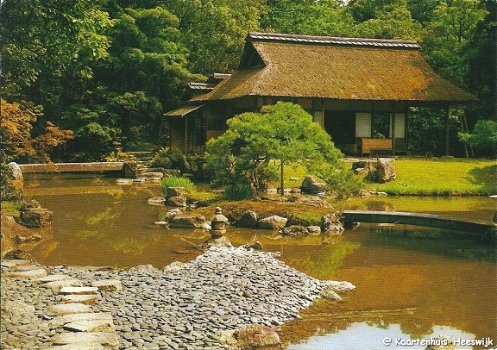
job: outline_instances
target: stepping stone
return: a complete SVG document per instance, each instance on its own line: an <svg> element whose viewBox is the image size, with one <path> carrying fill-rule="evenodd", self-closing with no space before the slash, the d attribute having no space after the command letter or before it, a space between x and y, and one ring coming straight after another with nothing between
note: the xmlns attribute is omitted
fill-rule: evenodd
<svg viewBox="0 0 497 350"><path fill-rule="evenodd" d="M81 303L87 305L95 305L98 300L98 295L94 294L90 294L92 295L64 295L61 300L64 303Z"/></svg>
<svg viewBox="0 0 497 350"><path fill-rule="evenodd" d="M66 304L58 304L50 306L47 308L48 313L57 315L58 316L71 314L92 313L93 313L93 310L87 305L80 303L68 303Z"/></svg>
<svg viewBox="0 0 497 350"><path fill-rule="evenodd" d="M108 313L84 313L82 314L73 314L58 316L54 318L48 322L50 327L55 327L62 326L68 323L74 323L86 321L104 321L113 322L112 315Z"/></svg>
<svg viewBox="0 0 497 350"><path fill-rule="evenodd" d="M66 287L82 286L82 282L80 280L74 279L64 279L66 280L62 280L50 282L43 284L42 286L46 288L50 288L53 292L54 293L59 293L60 290Z"/></svg>
<svg viewBox="0 0 497 350"><path fill-rule="evenodd" d="M98 290L106 292L118 291L122 290L122 284L120 280L112 279L108 279L110 280L101 280L92 282L91 285L98 288Z"/></svg>
<svg viewBox="0 0 497 350"><path fill-rule="evenodd" d="M51 338L54 345L64 345L69 344L76 345L76 344L85 346L94 344L98 344L110 346L114 346L115 347L119 345L119 340L118 336L114 333L100 332L78 332L74 333L64 333L58 334Z"/></svg>
<svg viewBox="0 0 497 350"><path fill-rule="evenodd" d="M59 274L52 274L54 275L49 275L45 277L34 280L34 282L39 283L46 283L58 281L67 280L76 280L72 277L67 275Z"/></svg>
<svg viewBox="0 0 497 350"><path fill-rule="evenodd" d="M40 265L18 265L11 268L15 271L27 271L39 269L44 269L44 267Z"/></svg>
<svg viewBox="0 0 497 350"><path fill-rule="evenodd" d="M27 265L33 263L31 262L32 261L19 259L20 260L2 260L1 263L1 267L6 268L11 268L17 266Z"/></svg>
<svg viewBox="0 0 497 350"><path fill-rule="evenodd" d="M73 332L114 332L115 328L112 321L104 320L95 320L93 321L86 321L74 322L68 323L64 325L64 329Z"/></svg>
<svg viewBox="0 0 497 350"><path fill-rule="evenodd" d="M45 269L39 268L35 269L26 271L17 271L7 272L6 275L8 277L14 277L35 279L47 276L47 272Z"/></svg>
<svg viewBox="0 0 497 350"><path fill-rule="evenodd" d="M97 294L98 292L98 288L96 287L63 287L59 292L59 294L64 295L80 295L93 294Z"/></svg>
<svg viewBox="0 0 497 350"><path fill-rule="evenodd" d="M97 344L96 343L92 344L78 344L70 345L72 344L67 345L55 346L48 349L52 350L105 350L105 349L101 344Z"/></svg>

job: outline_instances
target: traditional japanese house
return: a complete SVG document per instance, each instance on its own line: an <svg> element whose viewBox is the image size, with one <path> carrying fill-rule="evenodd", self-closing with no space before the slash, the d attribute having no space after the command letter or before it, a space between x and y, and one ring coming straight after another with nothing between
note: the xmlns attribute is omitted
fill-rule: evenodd
<svg viewBox="0 0 497 350"><path fill-rule="evenodd" d="M347 154L371 154L375 152L399 153L406 152L409 133L409 108L419 106L447 107L452 104L466 103L477 100L474 96L437 75L422 57L420 46L414 41L332 37L253 32L248 35L239 67L233 74L215 74L205 83L190 83L193 94L187 105L164 115L170 123L170 146L189 152L202 151L206 141L221 134L226 129L226 119L243 112L260 110L261 106L282 101L289 101L300 104L331 136L335 144Z"/></svg>

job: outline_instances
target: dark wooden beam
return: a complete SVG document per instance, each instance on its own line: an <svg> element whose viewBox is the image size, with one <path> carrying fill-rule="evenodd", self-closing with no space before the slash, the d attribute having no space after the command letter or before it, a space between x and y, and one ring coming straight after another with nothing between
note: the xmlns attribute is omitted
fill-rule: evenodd
<svg viewBox="0 0 497 350"><path fill-rule="evenodd" d="M443 110L445 110L445 156L449 156L450 154L450 134L449 115L449 107L447 107Z"/></svg>
<svg viewBox="0 0 497 350"><path fill-rule="evenodd" d="M413 225L467 232L471 234L483 234L494 233L497 231L497 227L494 225L458 219L441 217L437 215L419 213L405 212L368 211L354 210L345 210L342 214L343 219L346 224L354 222L379 223L387 223Z"/></svg>

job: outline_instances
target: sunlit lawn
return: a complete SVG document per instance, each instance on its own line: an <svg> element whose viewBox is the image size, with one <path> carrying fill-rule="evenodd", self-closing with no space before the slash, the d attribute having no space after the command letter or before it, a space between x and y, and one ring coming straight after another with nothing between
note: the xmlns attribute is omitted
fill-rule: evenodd
<svg viewBox="0 0 497 350"><path fill-rule="evenodd" d="M366 181L365 185L367 189L372 190L383 191L393 195L474 195L497 194L497 161L493 160L469 159L397 159L395 163L397 174L397 179L389 183L383 184L371 183Z"/></svg>
<svg viewBox="0 0 497 350"><path fill-rule="evenodd" d="M389 183L384 184L372 183L365 179L365 188L369 190L383 191L393 195L476 195L497 194L497 161L481 159L396 159L395 163L397 174L397 179ZM285 187L300 187L302 181L307 174L304 168L299 164L294 164L285 167ZM275 186L280 185L275 182ZM350 162L347 166L351 166Z"/></svg>

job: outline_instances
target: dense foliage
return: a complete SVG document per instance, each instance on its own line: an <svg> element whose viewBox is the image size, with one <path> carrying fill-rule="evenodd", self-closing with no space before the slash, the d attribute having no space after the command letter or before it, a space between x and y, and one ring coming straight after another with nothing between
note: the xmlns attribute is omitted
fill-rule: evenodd
<svg viewBox="0 0 497 350"><path fill-rule="evenodd" d="M21 104L37 111L37 118L31 122L34 136L42 135L46 127L73 131L74 138L68 141L65 153L45 149L46 155L65 160L98 160L118 148L131 149L142 139L159 142L162 112L175 108L185 96L186 82L217 71L228 72L236 70L247 32L257 30L320 35L355 36L419 40L423 47L423 53L432 66L443 76L476 95L480 100L479 104L453 109L451 119L452 135L457 136L456 131L469 133L479 119L488 119L496 116L495 66L496 58L496 2L491 0L355 0L346 2L335 0L170 0L75 0L71 1L41 0L7 0L2 2L0 13L2 25L0 31L2 58L2 103ZM438 124L439 114L429 110L419 109L411 127L415 129ZM411 133L412 151L440 153L443 148L435 142L423 145L424 133ZM27 150L21 148L11 154L18 161L27 156ZM443 129L434 128L433 141L442 140Z"/></svg>
<svg viewBox="0 0 497 350"><path fill-rule="evenodd" d="M312 116L307 113L298 105L286 102L279 102L274 105L264 106L260 113L243 113L228 120L228 130L217 138L210 140L207 145L208 159L208 167L215 167L215 176L234 188L239 188L248 183L257 191L261 188L261 174L270 161L276 160L280 167L280 193L284 194L284 165L293 162L299 162L312 173L317 175L327 183L331 191L345 195L358 191L360 186L356 179L349 170L345 170L341 152L335 147L330 137L318 124L313 122Z"/></svg>

